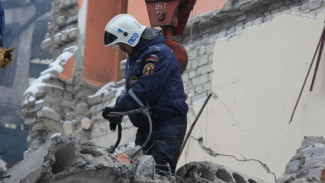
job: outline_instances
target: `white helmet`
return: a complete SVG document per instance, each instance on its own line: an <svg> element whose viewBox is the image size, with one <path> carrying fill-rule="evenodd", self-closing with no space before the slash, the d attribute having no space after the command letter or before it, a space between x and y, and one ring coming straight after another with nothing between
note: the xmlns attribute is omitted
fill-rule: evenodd
<svg viewBox="0 0 325 183"><path fill-rule="evenodd" d="M118 43L124 43L129 45L133 47L137 45L140 39L140 38L146 27L146 26L141 25L134 17L128 14L121 14L112 18L107 24L105 28L104 38L104 42L106 47Z"/></svg>

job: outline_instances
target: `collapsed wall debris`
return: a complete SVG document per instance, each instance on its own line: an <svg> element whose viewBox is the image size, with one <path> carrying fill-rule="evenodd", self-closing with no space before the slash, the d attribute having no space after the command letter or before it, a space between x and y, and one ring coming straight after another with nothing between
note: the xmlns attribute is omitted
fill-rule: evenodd
<svg viewBox="0 0 325 183"><path fill-rule="evenodd" d="M77 44L78 38L78 30L77 26L79 9L78 0L64 0L66 1L58 0L53 0L52 4L51 19L47 26L49 31L45 36L45 38L41 45L42 49L50 51L52 55L53 60L57 58L63 51L66 48Z"/></svg>
<svg viewBox="0 0 325 183"><path fill-rule="evenodd" d="M18 182L25 183L44 183L48 182L57 183L61 183L78 182L83 183L90 182L94 183L119 182L132 182L136 183L145 182L175 182L175 177L162 176L155 173L155 164L152 156L144 155L140 153L134 154L138 150L138 146L131 146L122 148L124 153L120 150L121 154L116 153L112 154L108 153L107 149L93 145L90 141L77 140L71 137L67 137L58 133L52 135L52 137L37 150L33 152L27 152L24 160L11 168L10 169L7 174L12 176L4 181L6 183L14 183ZM125 161L125 159L129 159L131 161Z"/></svg>
<svg viewBox="0 0 325 183"><path fill-rule="evenodd" d="M185 165L178 169L176 173L179 178L185 182L214 182L225 183L229 182L242 183L264 183L264 181L247 176L237 172L218 164L204 161L205 162L192 162Z"/></svg>
<svg viewBox="0 0 325 183"><path fill-rule="evenodd" d="M6 166L0 167L0 177L5 178L3 183L14 183L19 182L23 183L50 182L57 183L80 182L104 183L105 182L122 182L126 183L131 182L137 183L152 182L181 182L185 183L198 182L214 182L225 183L229 182L240 183L264 183L265 181L257 179L241 173L232 170L222 165L205 161L201 162L191 162L186 164L178 169L175 175L169 174L162 176L156 173L155 168L155 163L152 156L134 153L138 151L139 147L132 144L120 147L112 154L108 153L106 148L96 146L90 141L80 140L57 133L52 135L50 139L34 152L26 152L24 160L13 166L6 173ZM325 137L305 137L301 147L287 165L285 174L276 181L279 183L295 183L299 182L304 183L314 183L322 181L321 174L325 166ZM5 164L0 161L1 166Z"/></svg>
<svg viewBox="0 0 325 183"><path fill-rule="evenodd" d="M321 180L322 172L323 171L325 172L325 137L305 137L300 148L297 151L296 155L293 156L289 162L286 167L285 174L279 178L279 183L302 182L324 182L325 180Z"/></svg>
<svg viewBox="0 0 325 183"><path fill-rule="evenodd" d="M110 182L122 182L126 183L130 182L139 183L146 182L159 183L163 182L167 183L172 182L214 182L225 183L229 182L242 183L263 183L265 182L239 173L220 165L208 162L195 162L189 163L178 169L175 176L170 173L163 176L156 173L155 164L153 157L149 155L144 155L140 152L135 154L140 147L132 145L121 147L112 154L108 153L106 148L96 146L89 141L80 140L57 133L52 135L52 137L37 150L32 152L26 152L24 160L11 168L9 170L7 174L12 177L3 181L6 183L14 183L18 182L25 183L43 183L50 182L54 183L85 182L99 183Z"/></svg>

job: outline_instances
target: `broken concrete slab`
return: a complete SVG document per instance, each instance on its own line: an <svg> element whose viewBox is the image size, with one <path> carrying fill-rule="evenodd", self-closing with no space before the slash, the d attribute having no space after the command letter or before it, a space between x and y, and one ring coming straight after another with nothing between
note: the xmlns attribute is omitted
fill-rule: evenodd
<svg viewBox="0 0 325 183"><path fill-rule="evenodd" d="M92 123L90 119L88 118L83 118L81 121L81 128L85 130L87 130L91 127Z"/></svg>
<svg viewBox="0 0 325 183"><path fill-rule="evenodd" d="M158 175L155 166L155 162L152 156L138 153L140 147L133 144L118 147L113 154L108 153L107 149L94 145L92 142L84 140L77 140L73 137L68 137L57 133L36 150L26 152L24 160L12 167L6 172L6 176L12 176L5 179L3 183L14 183L18 182L25 183L44 183L48 182L55 183L67 183L71 182L90 183L118 182L127 183L155 183L166 182L164 183L177 182L189 183L192 182L215 182L224 183L228 182L243 183L264 183L265 181L234 171L221 165L209 162L193 162L186 164L177 170L176 175L170 173L165 176ZM315 138L314 144L311 143L313 136L305 139L301 148L293 158L292 163L287 165L287 173L280 179L276 182L316 182L320 180L320 175L323 170L323 164L322 167L312 162L319 162L325 159L323 155L325 146ZM6 171L0 171L3 175ZM308 146L305 145L308 140Z"/></svg>
<svg viewBox="0 0 325 183"><path fill-rule="evenodd" d="M41 173L42 166L43 164L43 160L44 156L48 153L48 149L50 145L50 142L47 142L42 145L35 151L31 152L26 152L23 160L9 169L7 173L7 175L8 175L12 176L9 178L4 180L4 183L15 183L19 182L24 183L36 182Z"/></svg>
<svg viewBox="0 0 325 183"><path fill-rule="evenodd" d="M286 183L293 182L322 182L321 177L322 170L325 168L325 137L304 137L301 147L297 151L297 152L289 162L286 167L285 174L276 182L288 182Z"/></svg>
<svg viewBox="0 0 325 183"><path fill-rule="evenodd" d="M151 174L151 178L154 179L155 169L155 162L152 156L144 155L145 156L138 157L135 162L136 166L135 174L135 178L139 180L140 177L141 179L141 175L146 175L150 176Z"/></svg>
<svg viewBox="0 0 325 183"><path fill-rule="evenodd" d="M202 162L193 162L186 164L177 170L176 174L178 178L176 182L183 182L187 183L194 182L212 182L225 183L229 182L244 183L264 183L264 181L237 172L225 167L224 166L209 162L204 161Z"/></svg>
<svg viewBox="0 0 325 183"><path fill-rule="evenodd" d="M25 183L45 183L43 182L60 183L77 182L83 183L126 182L132 182L136 183L145 182L167 182L165 183L174 182L171 178L161 176L155 173L154 169L155 163L153 157L148 155L145 156L140 153L134 153L139 150L139 146L134 147L134 151L129 148L120 148L125 150L125 158L129 158L129 163L125 163L118 158L113 154L108 153L107 149L93 145L90 141L86 141L76 140L76 138L64 136L60 134L54 134L48 141L41 146L36 151L26 152L25 159L21 162L9 169L8 174L13 176L3 181L6 183L14 183L18 182Z"/></svg>

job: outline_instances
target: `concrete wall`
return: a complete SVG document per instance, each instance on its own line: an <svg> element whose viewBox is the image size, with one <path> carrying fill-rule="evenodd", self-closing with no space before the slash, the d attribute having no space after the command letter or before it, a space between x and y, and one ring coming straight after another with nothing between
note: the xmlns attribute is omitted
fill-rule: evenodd
<svg viewBox="0 0 325 183"><path fill-rule="evenodd" d="M324 25L324 1L280 1L269 4L259 4L259 11L245 11L243 7L253 7L258 4L249 4L244 6L241 1L233 1L231 10L234 10L237 4L243 12L237 12L226 10L227 4L219 12L203 17L194 17L187 33L182 37L190 56L190 62L189 67L183 77L189 96L189 101L193 111L189 115L190 125L202 105L202 101L210 91L215 96L210 101L198 122L178 166L184 163L192 161L205 161L217 162L249 175L269 181L274 181L274 175L268 172L261 162L267 166L278 177L284 172L285 166L300 145L304 136L322 136L324 126L322 122L325 107L323 70L319 69L313 93L308 92L312 75L309 79L291 124L289 122L293 109L311 61ZM217 154L233 155L239 159L256 159L253 161L239 161L232 157ZM231 18L222 16L224 12L233 13ZM206 147L213 152L206 152Z"/></svg>

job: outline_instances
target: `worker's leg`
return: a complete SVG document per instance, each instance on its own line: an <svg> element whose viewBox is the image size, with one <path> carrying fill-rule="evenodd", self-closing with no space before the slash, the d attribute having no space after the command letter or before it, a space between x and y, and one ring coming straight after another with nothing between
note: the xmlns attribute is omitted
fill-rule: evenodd
<svg viewBox="0 0 325 183"><path fill-rule="evenodd" d="M142 146L146 140L148 136L149 130L148 128L144 127L139 127L137 130L135 142L135 146L136 145ZM144 152L145 153L150 145L151 145L151 141L150 140L146 146L143 150Z"/></svg>
<svg viewBox="0 0 325 183"><path fill-rule="evenodd" d="M157 165L157 173L159 173L159 170L168 172L167 163L170 165L172 173L175 173L176 166L177 162L177 158L179 154L180 150L186 131L186 124L171 124L167 125L154 129L153 129L151 138L148 144L144 149L149 154L153 156ZM136 139L136 145L142 145L146 139L148 132L146 129L138 129Z"/></svg>

